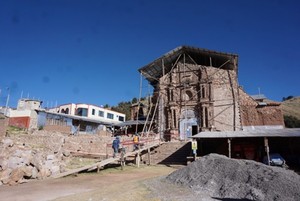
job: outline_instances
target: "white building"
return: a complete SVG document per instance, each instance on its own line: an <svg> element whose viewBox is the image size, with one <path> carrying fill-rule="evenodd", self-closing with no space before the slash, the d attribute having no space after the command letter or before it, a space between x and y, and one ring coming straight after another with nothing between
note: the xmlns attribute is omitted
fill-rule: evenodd
<svg viewBox="0 0 300 201"><path fill-rule="evenodd" d="M104 108L99 106L89 104L85 104L81 103L79 104L69 103L71 104L66 104L58 106L59 107L49 109L48 111L54 113L59 113L66 114L74 116L79 116L84 117L88 119L95 120L107 123L111 123L112 124L117 123L124 122L126 118L126 115L121 113Z"/></svg>
<svg viewBox="0 0 300 201"><path fill-rule="evenodd" d="M27 129L33 128L37 128L38 115L36 111L37 110L41 108L42 101L39 100L22 98L18 102L17 109L11 109L9 108L6 113L6 114L9 118L9 125Z"/></svg>

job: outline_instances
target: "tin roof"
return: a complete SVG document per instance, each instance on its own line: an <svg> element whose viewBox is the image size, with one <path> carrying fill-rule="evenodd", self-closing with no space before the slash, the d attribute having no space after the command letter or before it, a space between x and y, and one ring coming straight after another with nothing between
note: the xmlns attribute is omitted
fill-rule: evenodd
<svg viewBox="0 0 300 201"><path fill-rule="evenodd" d="M128 121L127 121L116 124L116 126L120 126L120 127L124 126L135 125L143 125L147 122L143 120L130 120Z"/></svg>
<svg viewBox="0 0 300 201"><path fill-rule="evenodd" d="M201 132L191 137L192 138L234 138L253 137L300 137L300 128L287 128L285 129L267 129L263 130L243 131L236 131L216 132Z"/></svg>
<svg viewBox="0 0 300 201"><path fill-rule="evenodd" d="M211 60L212 66L217 67L223 66L221 68L237 70L237 63L238 55L236 54L226 53L205 49L188 46L179 46L160 57L147 65L139 69L139 72L143 74L148 81L153 85L157 83L159 78L163 76L163 70L167 73L171 70L173 66L181 55L186 54L190 56L185 57L185 62L188 63L209 66ZM226 64L222 66L225 62ZM164 65L164 69L163 68Z"/></svg>

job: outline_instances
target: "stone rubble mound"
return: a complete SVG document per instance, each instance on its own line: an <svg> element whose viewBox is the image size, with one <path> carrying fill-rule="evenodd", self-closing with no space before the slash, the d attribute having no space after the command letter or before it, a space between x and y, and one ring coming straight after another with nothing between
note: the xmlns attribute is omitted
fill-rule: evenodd
<svg viewBox="0 0 300 201"><path fill-rule="evenodd" d="M197 194L207 193L211 197L217 199L231 199L260 200L286 200L300 200L300 175L290 170L288 170L278 167L271 167L255 161L236 159L231 159L225 156L214 154L209 154L192 163L187 166L172 173L166 177L166 180L189 188Z"/></svg>
<svg viewBox="0 0 300 201"><path fill-rule="evenodd" d="M38 148L34 149L25 145L20 145L16 144L12 139L6 138L1 141L0 146L0 185L15 185L19 183L23 183L28 181L32 179L44 179L49 176L57 174L63 171L63 165L62 161L64 156L65 156L63 152L58 153L54 153L51 151L45 151Z"/></svg>

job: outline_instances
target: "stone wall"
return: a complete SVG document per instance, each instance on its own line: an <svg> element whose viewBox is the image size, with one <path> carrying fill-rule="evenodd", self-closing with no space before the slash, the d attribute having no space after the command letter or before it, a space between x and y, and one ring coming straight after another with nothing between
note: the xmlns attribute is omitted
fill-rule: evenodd
<svg viewBox="0 0 300 201"><path fill-rule="evenodd" d="M5 137L8 124L8 119L5 117L4 116L0 116L0 141Z"/></svg>
<svg viewBox="0 0 300 201"><path fill-rule="evenodd" d="M51 132L57 132L55 131L68 134L71 134L71 126L57 125L46 125L42 128L45 130Z"/></svg>
<svg viewBox="0 0 300 201"><path fill-rule="evenodd" d="M82 151L80 152L98 151L102 151L101 153L105 154L105 150L106 144L98 142L102 141L95 136L84 135L86 136L71 136L56 132L49 132L42 130L44 131L37 131L31 134L15 134L4 138L0 143L0 185L14 185L34 179L43 179L58 174L67 170L68 166L68 161L72 160L71 152ZM97 149L93 151L93 143L98 143Z"/></svg>

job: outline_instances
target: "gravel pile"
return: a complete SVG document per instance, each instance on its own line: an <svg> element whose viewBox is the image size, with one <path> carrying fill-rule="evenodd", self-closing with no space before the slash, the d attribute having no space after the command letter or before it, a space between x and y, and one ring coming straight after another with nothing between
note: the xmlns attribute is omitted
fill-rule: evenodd
<svg viewBox="0 0 300 201"><path fill-rule="evenodd" d="M189 188L196 194L201 195L205 194L218 200L226 198L231 199L262 200L300 200L300 176L292 171L277 167L271 167L254 161L246 160L229 159L225 156L215 154L211 154L197 160L189 165L172 173L166 177L167 181Z"/></svg>

